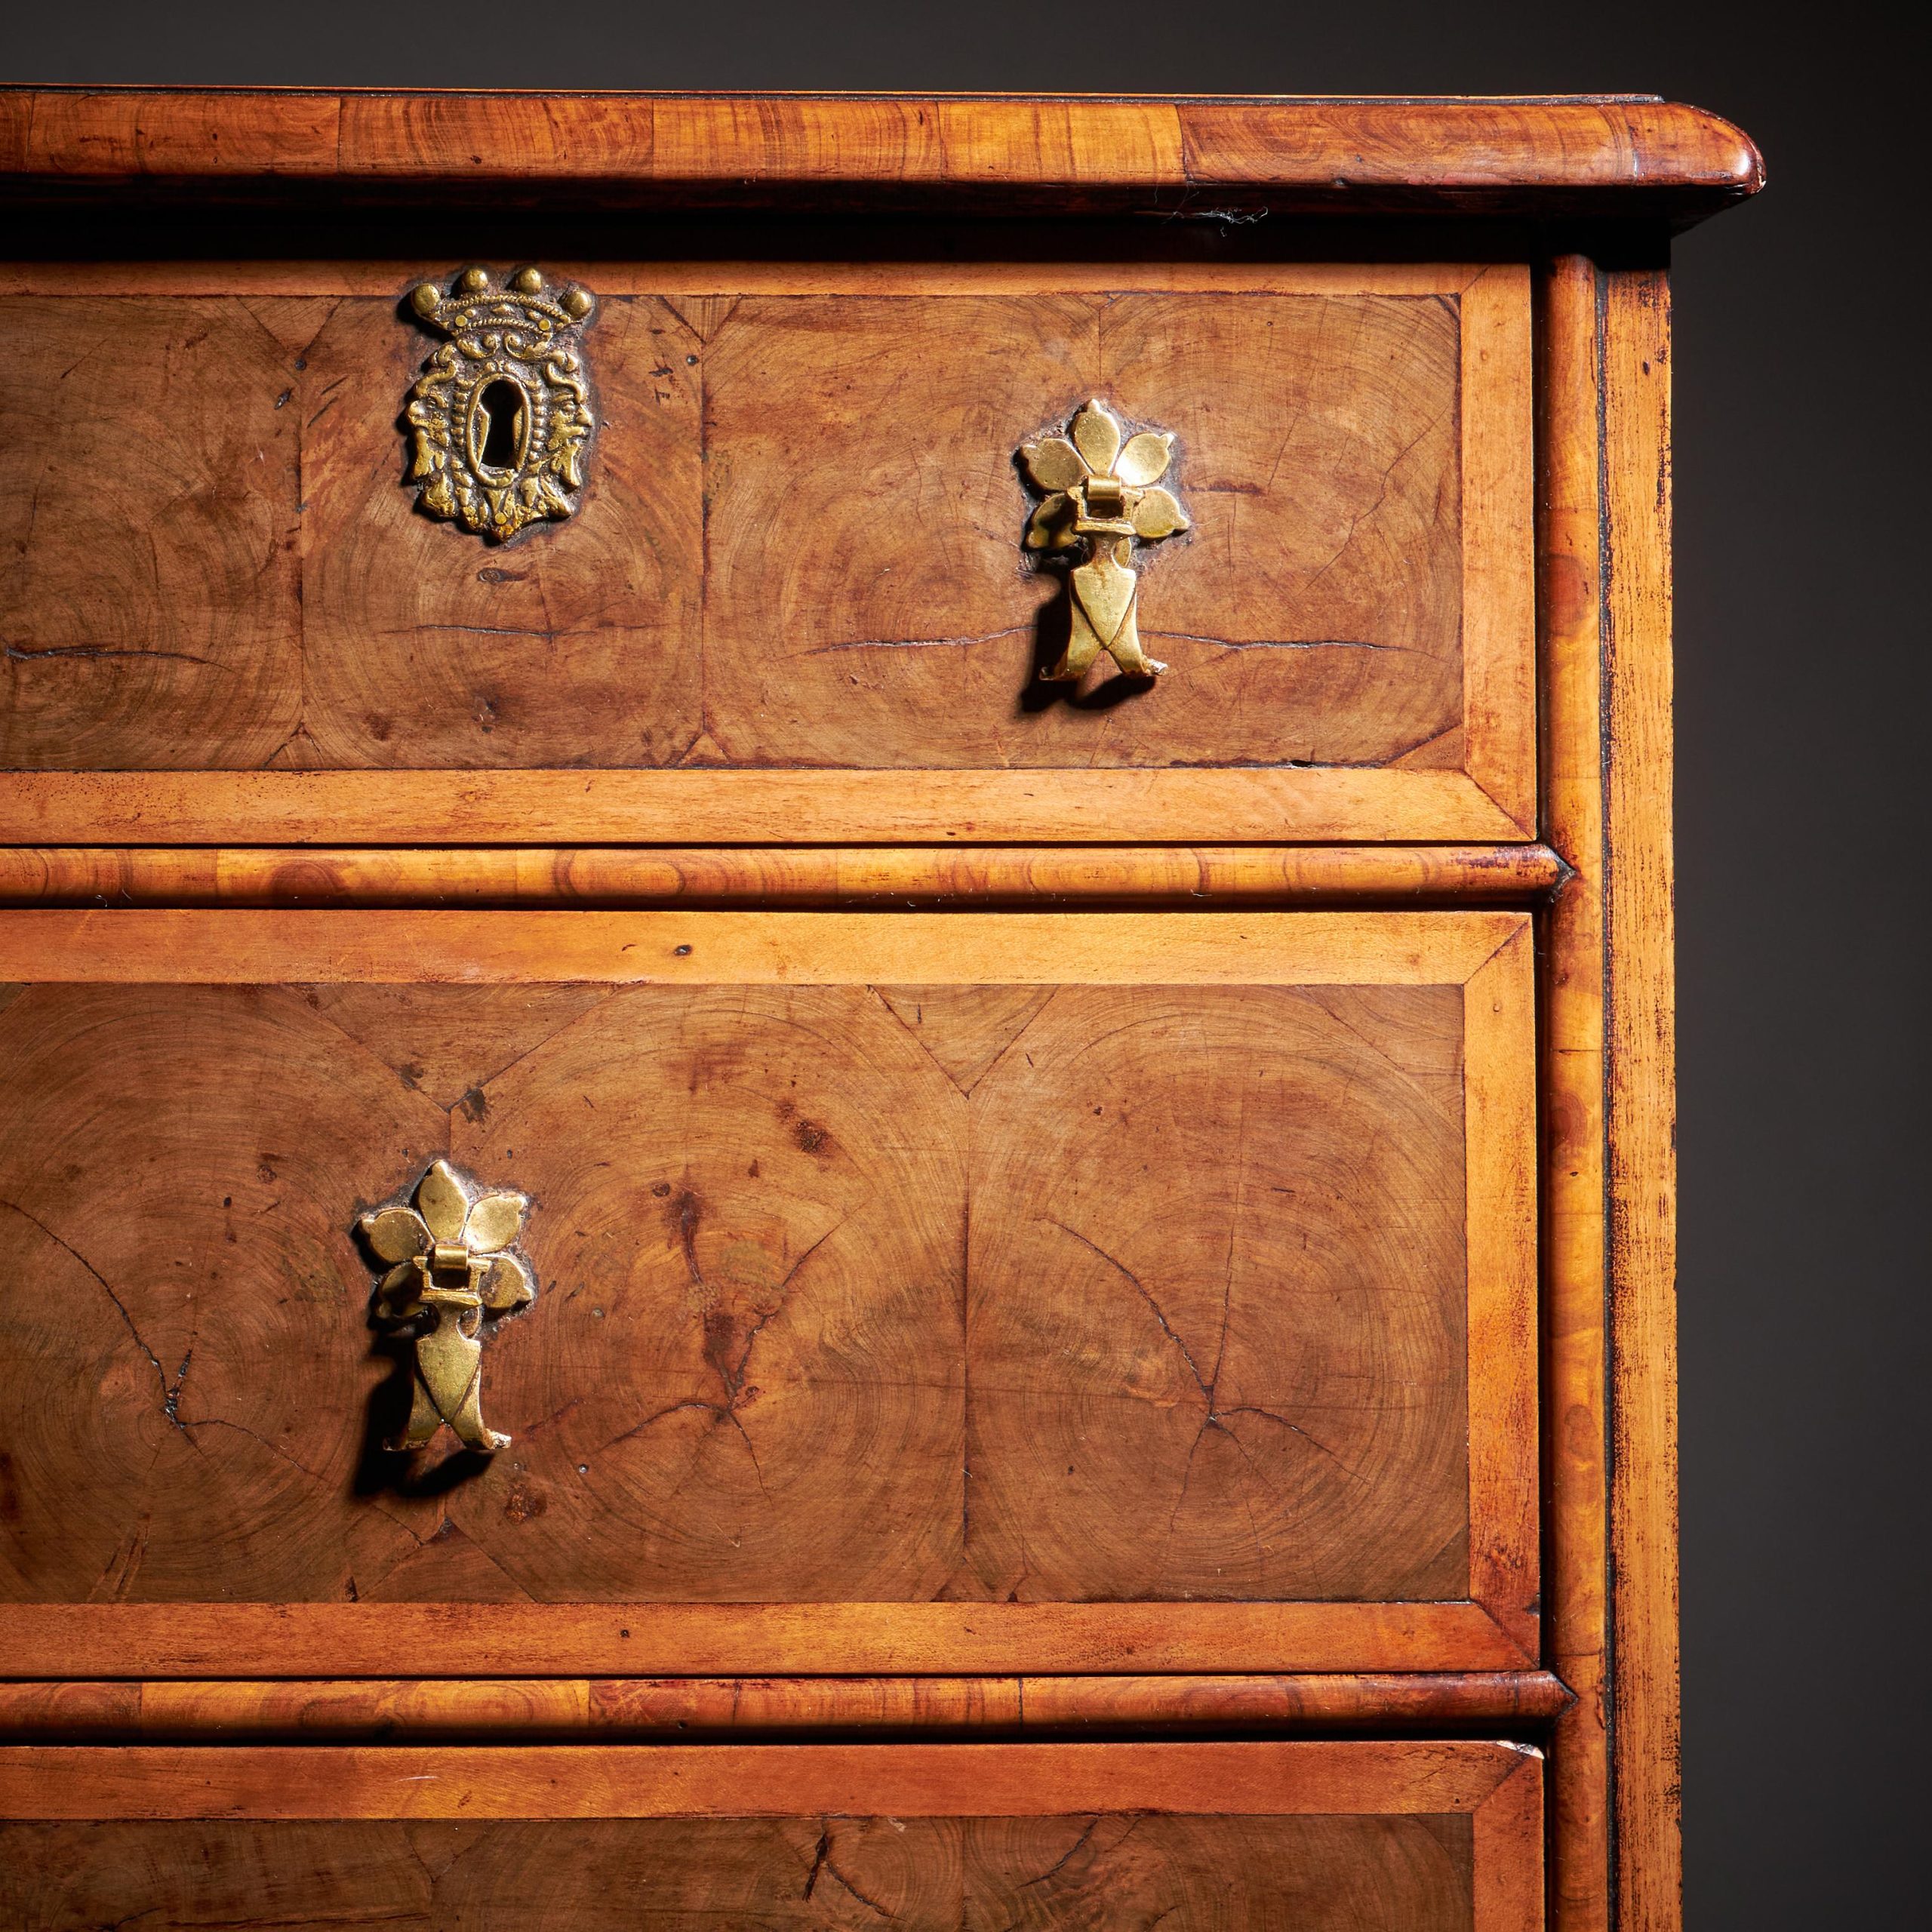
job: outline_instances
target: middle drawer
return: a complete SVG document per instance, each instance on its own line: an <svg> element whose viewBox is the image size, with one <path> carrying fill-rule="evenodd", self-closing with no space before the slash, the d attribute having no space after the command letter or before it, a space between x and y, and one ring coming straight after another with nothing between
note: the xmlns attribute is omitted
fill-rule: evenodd
<svg viewBox="0 0 1932 1932"><path fill-rule="evenodd" d="M14 1257L0 1299L0 1435L11 1446L0 1638L17 1670L42 1675L1498 1669L1534 1658L1536 1574L1534 1052L1530 922L1522 913L891 914L130 911L0 916L0 1205Z"/></svg>

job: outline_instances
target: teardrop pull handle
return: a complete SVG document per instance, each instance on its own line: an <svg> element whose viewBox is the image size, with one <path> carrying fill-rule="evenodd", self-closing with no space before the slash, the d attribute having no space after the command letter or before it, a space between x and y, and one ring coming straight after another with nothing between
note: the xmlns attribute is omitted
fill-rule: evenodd
<svg viewBox="0 0 1932 1932"><path fill-rule="evenodd" d="M445 1424L471 1450L491 1454L512 1439L485 1425L480 1409L483 1342L500 1320L518 1314L534 1299L537 1284L526 1262L512 1251L528 1208L527 1197L510 1191L482 1189L440 1159L432 1163L407 1199L361 1217L359 1229L369 1251L387 1269L374 1294L377 1318L414 1338L414 1366L411 1407L406 1429L386 1446L409 1451L426 1444Z"/></svg>
<svg viewBox="0 0 1932 1932"><path fill-rule="evenodd" d="M1171 490L1160 485L1173 460L1174 436L1149 429L1124 438L1121 423L1097 397L1074 413L1065 432L1023 444L1020 454L1026 476L1041 498L1028 523L1023 543L1028 550L1052 552L1084 546L1086 557L1070 571L1071 626L1067 645L1058 662L1041 674L1047 679L1073 682L1082 677L1103 650L1124 674L1152 678L1168 669L1143 651L1138 631L1138 580L1131 563L1134 543L1156 541L1189 529L1189 521Z"/></svg>

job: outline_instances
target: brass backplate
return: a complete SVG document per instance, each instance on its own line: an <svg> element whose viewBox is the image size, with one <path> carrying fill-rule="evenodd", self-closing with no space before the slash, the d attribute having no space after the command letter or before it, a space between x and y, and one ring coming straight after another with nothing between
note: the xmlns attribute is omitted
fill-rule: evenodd
<svg viewBox="0 0 1932 1932"><path fill-rule="evenodd" d="M486 1454L506 1445L511 1438L485 1426L480 1412L481 1359L486 1324L518 1312L535 1297L536 1282L527 1263L512 1251L529 1204L521 1193L480 1189L440 1158L432 1164L413 1190L413 1200L398 1201L360 1217L359 1228L370 1251L388 1269L375 1292L377 1320L408 1330L414 1337L415 1358L411 1411L405 1432L388 1446L403 1451L423 1447L447 1423L466 1447Z"/></svg>
<svg viewBox="0 0 1932 1932"><path fill-rule="evenodd" d="M413 437L409 481L417 488L419 507L493 540L507 541L540 520L567 518L577 510L595 424L589 375L578 332L593 318L594 298L574 283L552 290L535 268L522 268L499 284L480 266L460 273L448 292L428 281L411 291L408 306L422 322L449 338L432 356L412 390L405 412Z"/></svg>
<svg viewBox="0 0 1932 1932"><path fill-rule="evenodd" d="M1041 674L1049 680L1072 681L1081 678L1104 649L1124 674L1152 678L1168 667L1144 654L1138 633L1138 581L1130 561L1134 543L1156 541L1191 527L1177 500L1160 482L1173 460L1173 434L1149 429L1124 437L1121 423L1101 400L1094 398L1073 414L1065 434L1048 435L1023 445L1019 454L1028 479L1041 497L1026 528L1025 548L1051 553L1085 546L1087 558L1070 571L1071 626L1066 648L1057 663Z"/></svg>

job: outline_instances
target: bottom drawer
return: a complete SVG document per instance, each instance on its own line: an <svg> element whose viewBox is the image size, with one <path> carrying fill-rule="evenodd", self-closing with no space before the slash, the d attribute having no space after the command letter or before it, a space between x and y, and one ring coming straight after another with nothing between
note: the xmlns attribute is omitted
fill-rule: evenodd
<svg viewBox="0 0 1932 1932"><path fill-rule="evenodd" d="M525 1929L899 1927L915 1932L1037 1927L1265 1928L1340 1932L1524 1932L1542 1924L1540 1755L1504 1743L1294 1742L1224 1743L403 1748L12 1748L0 1758L0 1924L36 1929L386 1926L423 1932L525 1932Z"/></svg>

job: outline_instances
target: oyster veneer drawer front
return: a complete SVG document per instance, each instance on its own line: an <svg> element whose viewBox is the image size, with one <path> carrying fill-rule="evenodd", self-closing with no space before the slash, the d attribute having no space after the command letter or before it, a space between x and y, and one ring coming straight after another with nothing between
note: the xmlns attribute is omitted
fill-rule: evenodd
<svg viewBox="0 0 1932 1932"><path fill-rule="evenodd" d="M118 811L147 839L291 836L297 801L327 838L521 837L540 813L553 837L1521 839L1534 828L1531 297L1522 264L849 263L548 263L526 295L497 266L467 295L457 257L406 261L17 269L0 299L0 571L11 694L0 717L0 767L13 774L222 772L226 783L5 783L12 818L34 799L85 798L94 838ZM488 350L509 329L542 327L547 364ZM419 284L434 325L398 299ZM463 788L403 774L469 773Z"/></svg>
<svg viewBox="0 0 1932 1932"><path fill-rule="evenodd" d="M890 915L140 912L0 917L0 1210L14 1257L0 1293L0 1432L8 1445L0 1634L14 1670L38 1676L1512 1669L1537 1651L1534 1051L1530 921L1521 913Z"/></svg>
<svg viewBox="0 0 1932 1932"><path fill-rule="evenodd" d="M158 1927L382 1923L427 1932L531 1932L533 1927L903 1925L910 1932L1134 1925L1311 1932L1531 1932L1542 1924L1542 1757L1522 1746L1474 1742L471 1749L0 1749L0 1900L10 1923L45 1932L134 1922Z"/></svg>

